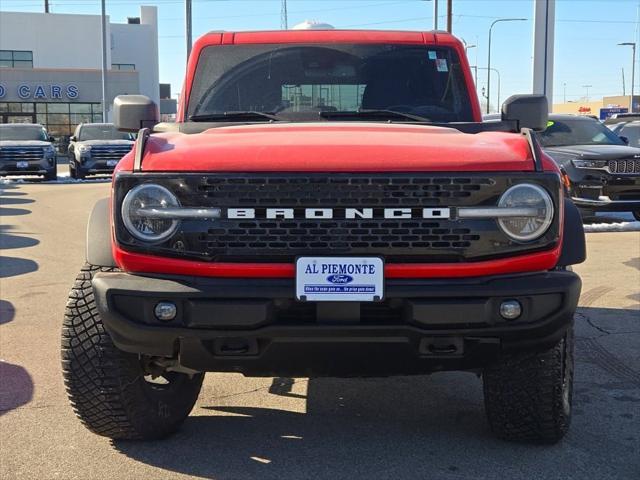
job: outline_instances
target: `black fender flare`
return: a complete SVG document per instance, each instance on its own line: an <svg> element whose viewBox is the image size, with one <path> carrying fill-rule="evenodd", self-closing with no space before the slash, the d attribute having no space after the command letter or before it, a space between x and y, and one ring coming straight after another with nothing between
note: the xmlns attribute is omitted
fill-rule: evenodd
<svg viewBox="0 0 640 480"><path fill-rule="evenodd" d="M111 234L110 209L110 198L105 198L96 202L88 221L86 237L86 260L90 265L109 267L118 267L112 255Z"/></svg>
<svg viewBox="0 0 640 480"><path fill-rule="evenodd" d="M586 242L582 219L578 209L570 199L565 198L564 203L564 219L563 236L561 254L556 267L564 267L584 262L586 258Z"/></svg>

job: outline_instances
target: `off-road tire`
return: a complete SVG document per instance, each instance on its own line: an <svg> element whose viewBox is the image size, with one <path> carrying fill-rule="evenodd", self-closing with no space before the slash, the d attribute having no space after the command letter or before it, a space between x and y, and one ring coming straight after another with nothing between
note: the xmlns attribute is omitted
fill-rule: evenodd
<svg viewBox="0 0 640 480"><path fill-rule="evenodd" d="M506 356L485 370L483 376L485 409L491 429L498 437L508 440L535 443L556 443L567 433L570 424L574 366L573 353L573 325L564 336L552 349L543 352L515 354Z"/></svg>
<svg viewBox="0 0 640 480"><path fill-rule="evenodd" d="M114 439L157 439L167 436L178 429L192 409L200 390L204 374L188 375L174 372L166 373L167 385L158 385L145 380L146 374L139 356L118 350L105 330L95 303L91 280L95 272L116 271L118 269L85 265L81 270L70 293L66 308L62 332L62 368L67 393L75 413L86 427L94 433Z"/></svg>

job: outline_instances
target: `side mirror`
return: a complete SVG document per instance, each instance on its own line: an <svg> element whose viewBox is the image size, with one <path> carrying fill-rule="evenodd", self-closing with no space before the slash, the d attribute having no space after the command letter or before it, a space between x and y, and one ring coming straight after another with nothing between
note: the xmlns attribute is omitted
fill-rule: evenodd
<svg viewBox="0 0 640 480"><path fill-rule="evenodd" d="M73 142L77 141L76 137L75 135L71 135L69 138L70 143L71 142Z"/></svg>
<svg viewBox="0 0 640 480"><path fill-rule="evenodd" d="M517 121L519 129L527 128L536 131L544 131L547 127L549 110L547 97L543 95L513 95L506 100L502 107L502 112L501 116L503 121Z"/></svg>
<svg viewBox="0 0 640 480"><path fill-rule="evenodd" d="M48 139L49 142L54 143L56 141L54 137L53 136L49 136Z"/></svg>
<svg viewBox="0 0 640 480"><path fill-rule="evenodd" d="M619 138L626 144L624 145L629 145L629 141L628 137L624 136L620 136Z"/></svg>
<svg viewBox="0 0 640 480"><path fill-rule="evenodd" d="M113 111L113 122L117 130L128 132L137 132L142 128L151 128L159 122L159 115L158 106L149 98L143 95L120 95L114 98Z"/></svg>

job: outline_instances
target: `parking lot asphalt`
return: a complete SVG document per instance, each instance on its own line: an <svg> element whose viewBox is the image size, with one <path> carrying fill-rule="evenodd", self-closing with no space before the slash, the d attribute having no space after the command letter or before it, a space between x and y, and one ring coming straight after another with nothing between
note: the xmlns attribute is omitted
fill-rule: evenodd
<svg viewBox="0 0 640 480"><path fill-rule="evenodd" d="M567 437L555 447L511 444L492 438L483 413L481 381L470 373L443 373L430 376L377 379L250 379L234 374L208 374L194 412L177 435L157 443L113 442L86 431L72 413L63 388L59 356L61 323L68 290L84 258L85 224L94 201L108 195L109 183L63 184L0 184L0 474L2 479L58 479L293 478L575 479L640 479L640 232L588 233L588 261L575 269L583 278L583 293L576 318L577 358L573 424Z"/></svg>

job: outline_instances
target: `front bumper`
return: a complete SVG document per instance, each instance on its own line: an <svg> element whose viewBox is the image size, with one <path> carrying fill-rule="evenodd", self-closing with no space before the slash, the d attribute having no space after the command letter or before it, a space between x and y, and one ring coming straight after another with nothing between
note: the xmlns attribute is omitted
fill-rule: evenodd
<svg viewBox="0 0 640 480"><path fill-rule="evenodd" d="M572 177L571 198L575 205L584 209L603 211L640 211L640 175L621 175L598 173L584 169L590 173L584 174L579 178Z"/></svg>
<svg viewBox="0 0 640 480"><path fill-rule="evenodd" d="M105 160L96 160L86 156L82 156L81 159L82 159L81 163L77 164L76 167L85 175L94 175L107 174L111 175L113 172L117 163L113 165L108 165L108 162Z"/></svg>
<svg viewBox="0 0 640 480"><path fill-rule="evenodd" d="M118 348L128 352L176 359L180 365L194 370L240 372L249 376L370 376L427 373L442 370L478 370L506 351L549 348L562 337L572 321L581 288L580 277L568 271L552 271L533 274L490 277L478 279L415 280L388 279L385 286L386 298L382 303L304 303L293 300L294 281L290 279L240 279L181 277L154 277L112 272L97 273L92 282L98 309L107 330ZM500 301L517 298L523 306L522 317L510 322L503 320L498 313ZM177 305L177 316L173 321L163 323L155 318L153 311L158 301L171 301Z"/></svg>
<svg viewBox="0 0 640 480"><path fill-rule="evenodd" d="M640 211L640 199L636 200L612 200L609 196L601 195L596 199L573 197L570 199L579 207L602 211Z"/></svg>
<svg viewBox="0 0 640 480"><path fill-rule="evenodd" d="M31 160L27 161L28 165L25 167L18 167L18 161L4 160L0 163L0 176L36 175L44 175L53 171L57 168L57 164L56 157L46 157L40 160Z"/></svg>

